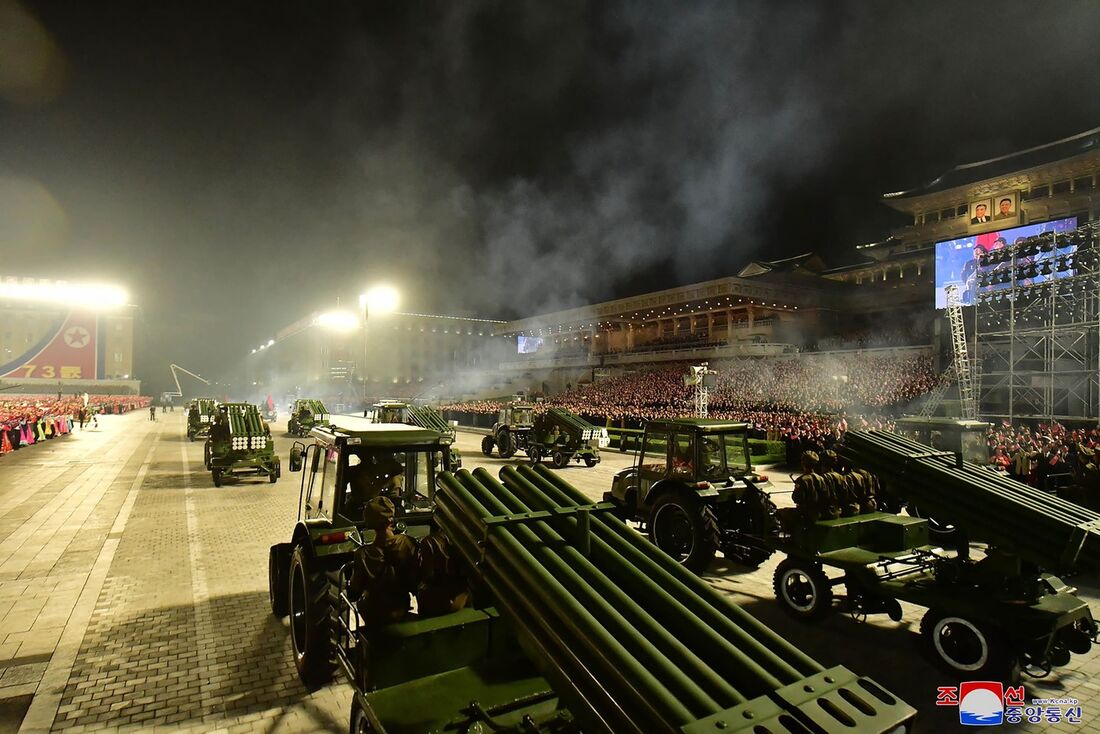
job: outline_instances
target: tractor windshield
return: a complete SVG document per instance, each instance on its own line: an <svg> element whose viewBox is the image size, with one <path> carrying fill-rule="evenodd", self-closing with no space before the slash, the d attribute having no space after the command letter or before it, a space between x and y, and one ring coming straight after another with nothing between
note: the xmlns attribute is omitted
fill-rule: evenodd
<svg viewBox="0 0 1100 734"><path fill-rule="evenodd" d="M726 458L726 444L719 438L707 438L702 441L700 463L700 475L704 478L710 480L726 480L730 476Z"/></svg>
<svg viewBox="0 0 1100 734"><path fill-rule="evenodd" d="M407 450L351 448L345 456L344 493L341 513L344 517L357 522L362 519L363 509L370 500L381 495L390 497L400 509L401 514L431 509L434 499L434 486L435 472L442 458L442 452L435 450Z"/></svg>
<svg viewBox="0 0 1100 734"><path fill-rule="evenodd" d="M961 435L961 452L964 460L978 465L984 466L990 464L989 449L983 433L972 431L964 431Z"/></svg>
<svg viewBox="0 0 1100 734"><path fill-rule="evenodd" d="M532 412L530 408L514 408L512 415L512 422L517 425L532 424Z"/></svg>

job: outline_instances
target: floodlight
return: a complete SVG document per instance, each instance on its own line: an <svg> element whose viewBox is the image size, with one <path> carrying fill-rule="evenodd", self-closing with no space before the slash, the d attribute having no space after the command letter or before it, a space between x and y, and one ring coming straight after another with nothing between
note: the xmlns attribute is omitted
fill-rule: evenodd
<svg viewBox="0 0 1100 734"><path fill-rule="evenodd" d="M353 313L346 310L332 310L320 314L314 320L315 324L324 328L336 331L353 331L359 327L359 318Z"/></svg>
<svg viewBox="0 0 1100 734"><path fill-rule="evenodd" d="M269 339L269 340L266 345L266 346L270 347L270 346L274 345L275 341L274 339Z"/></svg>
<svg viewBox="0 0 1100 734"><path fill-rule="evenodd" d="M385 285L381 285L370 288L366 293L359 295L359 304L361 309L365 309L367 313L378 314L391 312L396 309L399 301L399 295L396 289Z"/></svg>
<svg viewBox="0 0 1100 734"><path fill-rule="evenodd" d="M0 281L0 299L46 302L64 306L94 310L107 310L125 306L129 301L129 296L125 289L112 285L89 283L70 283L63 281Z"/></svg>

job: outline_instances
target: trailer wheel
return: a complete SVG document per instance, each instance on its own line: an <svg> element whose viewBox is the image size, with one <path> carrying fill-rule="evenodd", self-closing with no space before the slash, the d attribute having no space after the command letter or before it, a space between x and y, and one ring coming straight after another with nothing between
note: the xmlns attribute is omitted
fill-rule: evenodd
<svg viewBox="0 0 1100 734"><path fill-rule="evenodd" d="M717 520L711 508L694 497L671 493L660 497L651 510L647 524L650 540L663 551L690 570L697 573L705 570L715 557L719 534Z"/></svg>
<svg viewBox="0 0 1100 734"><path fill-rule="evenodd" d="M596 458L591 456L585 456L583 459L586 466L589 468L595 467L598 462Z"/></svg>
<svg viewBox="0 0 1100 734"><path fill-rule="evenodd" d="M531 445L527 450L528 458L531 464L534 465L541 463L542 457L541 451L537 445Z"/></svg>
<svg viewBox="0 0 1100 734"><path fill-rule="evenodd" d="M220 488L223 483L223 474L221 468L215 468L211 470L212 475L213 483L216 488Z"/></svg>
<svg viewBox="0 0 1100 734"><path fill-rule="evenodd" d="M323 573L311 567L313 562L303 545L297 545L293 552L290 565L289 606L291 635L296 668L300 679L312 691L330 681L332 673L332 663L330 655L331 641L329 634L330 604Z"/></svg>
<svg viewBox="0 0 1100 734"><path fill-rule="evenodd" d="M776 569L773 579L773 587L776 598L784 609L795 617L807 621L816 621L828 615L832 609L833 592L829 579L817 565L788 557L781 562Z"/></svg>
<svg viewBox="0 0 1100 734"><path fill-rule="evenodd" d="M268 474L269 483L273 484L277 482L278 476L276 471L273 471Z"/></svg>
<svg viewBox="0 0 1100 734"><path fill-rule="evenodd" d="M482 440L481 445L481 450L484 455L488 457L492 455L494 444L493 438L489 436L485 436Z"/></svg>
<svg viewBox="0 0 1100 734"><path fill-rule="evenodd" d="M569 458L562 450L555 450L552 455L552 464L555 469L564 469L568 464Z"/></svg>
<svg viewBox="0 0 1100 734"><path fill-rule="evenodd" d="M360 704L357 695L353 699L350 720L350 726L349 730L350 734L372 734L376 731L371 724L364 710Z"/></svg>
<svg viewBox="0 0 1100 734"><path fill-rule="evenodd" d="M508 459L515 455L516 449L515 442L509 431L503 430L497 434L496 441L499 453L502 458Z"/></svg>
<svg viewBox="0 0 1100 734"><path fill-rule="evenodd" d="M1003 676L1013 679L1015 666L1004 639L993 627L937 609L929 609L921 620L920 631L927 651L939 666L950 672L975 680L982 679L996 680Z"/></svg>
<svg viewBox="0 0 1100 734"><path fill-rule="evenodd" d="M279 553L276 546L272 546L269 550L269 599L273 615L279 618L287 617L289 611L289 589L285 571L281 566Z"/></svg>

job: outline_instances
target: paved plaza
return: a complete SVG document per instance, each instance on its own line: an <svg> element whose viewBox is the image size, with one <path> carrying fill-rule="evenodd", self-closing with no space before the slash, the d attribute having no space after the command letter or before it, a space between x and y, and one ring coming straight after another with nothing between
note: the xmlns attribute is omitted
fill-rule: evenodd
<svg viewBox="0 0 1100 734"><path fill-rule="evenodd" d="M290 441L281 422L274 427L285 474L277 484L255 479L215 489L202 463L202 444L185 440L183 412L175 411L150 422L145 412L103 417L98 430L85 430L0 458L0 733L62 731L342 732L347 730L351 691L339 681L311 694L299 683L292 663L287 625L270 614L267 595L268 546L288 539L297 513L299 475L286 472ZM917 630L922 610L907 607L901 623L875 618L865 624L839 613L812 628L787 618L775 603L770 585L776 557L754 572L717 563L707 580L825 665L840 664L874 678L920 710L919 732L961 731L955 709L935 706L936 687L952 682L921 657ZM999 730L1100 731L1100 656L1094 650L1049 678L1028 683L1028 697L1080 699L1084 723L995 728ZM570 467L563 474L595 500L629 458L611 451L597 468ZM496 467L506 462L480 456L477 434L459 434L466 467ZM1094 580L1073 579L1098 612L1100 595ZM790 479L773 475L778 504L789 504Z"/></svg>

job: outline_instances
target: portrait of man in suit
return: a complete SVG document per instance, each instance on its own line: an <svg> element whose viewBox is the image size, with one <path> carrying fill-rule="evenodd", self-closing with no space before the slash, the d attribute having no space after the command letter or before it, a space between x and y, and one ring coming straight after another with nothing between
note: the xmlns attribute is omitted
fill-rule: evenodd
<svg viewBox="0 0 1100 734"><path fill-rule="evenodd" d="M988 201L983 201L972 204L972 214L970 222L972 225L983 224L992 221L989 210L989 205Z"/></svg>
<svg viewBox="0 0 1100 734"><path fill-rule="evenodd" d="M1016 214L1015 201L1010 197L1001 197L998 202L998 208L997 212L994 216L994 220L1016 219Z"/></svg>

